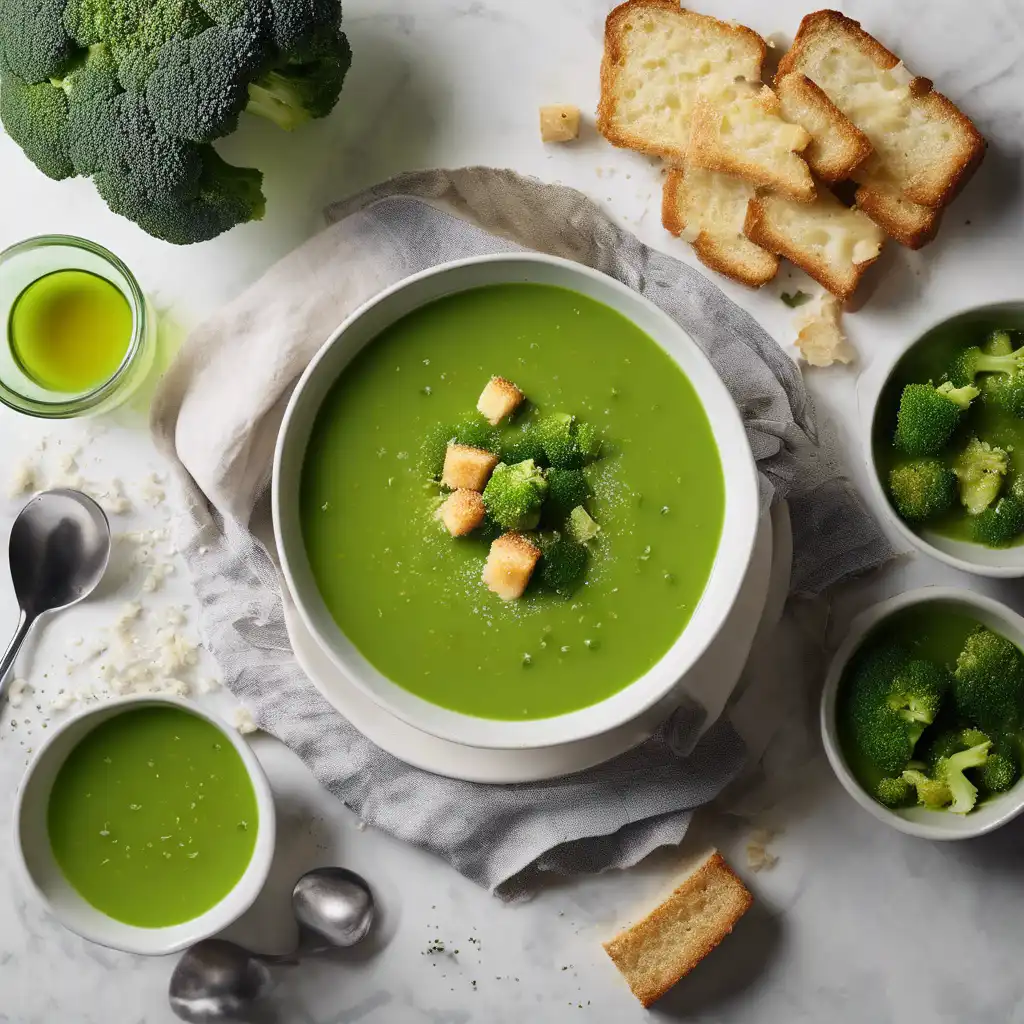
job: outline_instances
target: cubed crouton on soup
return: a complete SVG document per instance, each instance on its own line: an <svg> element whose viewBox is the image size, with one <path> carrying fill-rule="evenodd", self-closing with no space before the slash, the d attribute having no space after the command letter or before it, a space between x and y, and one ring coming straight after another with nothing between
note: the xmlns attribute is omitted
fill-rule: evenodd
<svg viewBox="0 0 1024 1024"><path fill-rule="evenodd" d="M516 600L524 593L542 552L521 534L512 532L502 535L492 542L482 576L483 583L504 601Z"/></svg>
<svg viewBox="0 0 1024 1024"><path fill-rule="evenodd" d="M446 451L442 476L442 484L452 490L466 489L476 491L482 491L499 459L496 455L483 449L457 444L448 444Z"/></svg>
<svg viewBox="0 0 1024 1024"><path fill-rule="evenodd" d="M488 421L494 427L504 418L512 415L525 398L524 393L512 382L504 378L496 376L491 378L478 399L477 409Z"/></svg>
<svg viewBox="0 0 1024 1024"><path fill-rule="evenodd" d="M452 492L440 507L439 516L451 536L460 537L467 535L483 523L485 515L485 507L482 496L479 492L467 489L459 489Z"/></svg>

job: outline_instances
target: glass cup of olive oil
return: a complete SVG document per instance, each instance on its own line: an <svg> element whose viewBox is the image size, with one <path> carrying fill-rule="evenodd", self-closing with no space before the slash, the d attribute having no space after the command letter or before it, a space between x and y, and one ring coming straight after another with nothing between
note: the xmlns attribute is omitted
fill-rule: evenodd
<svg viewBox="0 0 1024 1024"><path fill-rule="evenodd" d="M120 259L99 244L73 236L49 235L27 239L0 253L0 318L6 333L6 344L0 345L0 402L17 411L41 418L68 418L105 413L125 401L150 371L155 351L155 318L134 276Z"/></svg>

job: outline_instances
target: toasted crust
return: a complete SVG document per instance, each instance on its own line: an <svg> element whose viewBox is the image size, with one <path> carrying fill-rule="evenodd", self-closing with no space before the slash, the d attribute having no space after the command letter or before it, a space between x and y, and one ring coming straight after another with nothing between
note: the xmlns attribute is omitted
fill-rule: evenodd
<svg viewBox="0 0 1024 1024"><path fill-rule="evenodd" d="M482 496L479 492L463 488L452 492L439 509L439 516L452 537L461 537L467 535L483 523L486 511Z"/></svg>
<svg viewBox="0 0 1024 1024"><path fill-rule="evenodd" d="M758 92L752 87L739 88L740 82L716 96L701 93L695 100L691 122L687 162L705 169L743 177L754 184L802 201L810 201L815 197L816 191L808 166L799 154L811 142L811 136L798 125L787 124L779 115L779 100L766 85Z"/></svg>
<svg viewBox="0 0 1024 1024"><path fill-rule="evenodd" d="M779 264L778 257L756 245L741 233L746 204L754 194L753 186L731 179L723 183L739 195L736 228L702 220L698 208L716 198L708 193L712 190L693 188L693 170L686 167L671 167L667 173L662 193L662 222L667 231L677 236L685 236L704 265L749 287L759 288L776 276ZM709 171L703 173L714 182L721 182L721 176Z"/></svg>
<svg viewBox="0 0 1024 1024"><path fill-rule="evenodd" d="M726 937L753 902L753 897L717 851L707 858L666 900L643 919L605 944L604 948L644 1007L649 1007L698 964Z"/></svg>
<svg viewBox="0 0 1024 1024"><path fill-rule="evenodd" d="M919 205L908 200L893 186L888 186L882 183L871 182L860 185L855 194L856 205L891 237L902 245L915 250L921 248L935 237L941 222L942 210Z"/></svg>
<svg viewBox="0 0 1024 1024"><path fill-rule="evenodd" d="M653 14L670 19L690 33L727 39L740 52L732 57L727 67L737 76L758 80L767 50L764 40L751 29L683 9L677 0L628 0L610 11L605 24L604 49L600 73L600 96L597 114L597 128L606 139L614 145L679 161L684 157L689 136L689 115L693 100L701 83L699 72L689 76L686 86L668 82L664 87L672 96L674 105L659 103L655 106L672 126L669 131L659 133L636 123L637 119L621 107L627 91L623 86L630 54L629 45L634 19ZM644 70L645 79L658 73Z"/></svg>
<svg viewBox="0 0 1024 1024"><path fill-rule="evenodd" d="M798 203L772 196L757 197L749 202L744 227L746 236L762 247L787 258L806 272L834 295L845 300L854 292L864 271L878 258L884 235L865 215L854 209L847 209L823 188L818 198L813 204Z"/></svg>
<svg viewBox="0 0 1024 1024"><path fill-rule="evenodd" d="M776 79L782 114L789 122L800 124L811 136L811 142L802 154L814 173L827 184L846 179L872 152L872 146L866 135L861 131L838 109L818 86L803 74L792 73Z"/></svg>
<svg viewBox="0 0 1024 1024"><path fill-rule="evenodd" d="M514 412L525 398L525 394L512 382L500 376L492 376L484 388L477 402L477 409L488 421L492 426L496 426L500 421Z"/></svg>
<svg viewBox="0 0 1024 1024"><path fill-rule="evenodd" d="M843 72L834 68L865 58L881 72L890 72L900 64L899 58L861 28L859 23L835 11L817 11L803 18L793 46L780 62L775 82L798 70L815 82L850 120L868 136L876 153L862 165L867 178L882 178L893 183L911 202L934 208L947 204L961 189L983 158L986 143L973 124L947 97L933 90L931 81L922 77L907 80L904 91L896 90L883 102L864 103L870 92L859 77L855 92L843 92ZM901 97L899 111L892 107L897 95Z"/></svg>
<svg viewBox="0 0 1024 1024"><path fill-rule="evenodd" d="M484 584L502 600L507 601L518 599L523 593L541 556L541 551L520 533L510 532L502 535L492 542L481 578Z"/></svg>

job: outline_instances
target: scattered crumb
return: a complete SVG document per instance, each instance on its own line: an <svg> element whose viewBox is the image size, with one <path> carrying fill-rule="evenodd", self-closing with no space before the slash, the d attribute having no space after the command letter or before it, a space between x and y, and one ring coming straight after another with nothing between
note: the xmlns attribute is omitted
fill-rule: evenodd
<svg viewBox="0 0 1024 1024"><path fill-rule="evenodd" d="M769 851L767 847L776 836L776 830L761 827L753 829L748 838L746 849L748 867L755 872L772 869L778 860L778 856Z"/></svg>
<svg viewBox="0 0 1024 1024"><path fill-rule="evenodd" d="M841 302L832 295L824 294L820 297L817 309L808 311L796 320L800 329L794 345L809 366L826 367L836 362L848 364L853 361L855 354L842 331L840 323L841 311Z"/></svg>
<svg viewBox="0 0 1024 1024"><path fill-rule="evenodd" d="M24 460L16 466L9 483L8 493L11 498L16 498L20 496L40 489L40 481L38 467L29 460Z"/></svg>
<svg viewBox="0 0 1024 1024"><path fill-rule="evenodd" d="M11 707L17 708L21 706L25 696L29 694L32 689L24 678L14 678L10 684L7 695L7 700Z"/></svg>
<svg viewBox="0 0 1024 1024"><path fill-rule="evenodd" d="M546 143L563 143L578 139L581 114L578 107L566 104L542 106L539 111L541 140Z"/></svg>
<svg viewBox="0 0 1024 1024"><path fill-rule="evenodd" d="M148 476L143 482L141 488L141 495L143 500L153 507L160 505L166 498L166 493L162 485L162 478L154 473Z"/></svg>
<svg viewBox="0 0 1024 1024"><path fill-rule="evenodd" d="M233 717L233 724L239 733L245 735L253 733L257 731L258 727L249 709L243 706L239 706L235 711Z"/></svg>

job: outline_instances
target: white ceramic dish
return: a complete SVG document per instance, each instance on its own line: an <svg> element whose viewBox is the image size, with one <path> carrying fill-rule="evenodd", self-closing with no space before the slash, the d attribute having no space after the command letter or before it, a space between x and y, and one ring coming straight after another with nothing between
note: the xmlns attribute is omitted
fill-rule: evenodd
<svg viewBox="0 0 1024 1024"><path fill-rule="evenodd" d="M738 410L707 358L673 320L643 297L612 278L572 262L535 254L500 254L446 264L414 276L381 293L348 318L328 340L303 374L287 407L276 448L272 491L275 537L286 583L302 621L342 672L372 700L409 725L447 741L488 748L525 749L568 743L599 735L633 720L663 699L690 670L720 630L737 597L751 558L758 524L758 494L756 472ZM311 428L323 399L353 356L390 324L436 298L477 287L514 281L563 286L610 306L642 329L680 365L700 395L721 454L726 496L723 535L706 589L687 627L663 658L641 678L598 704L563 715L531 721L502 721L469 716L428 702L392 682L367 661L336 625L319 593L305 553L299 520L298 499L302 464Z"/></svg>
<svg viewBox="0 0 1024 1024"><path fill-rule="evenodd" d="M937 559L965 572L991 577L1012 578L1024 576L1024 545L1001 549L992 549L981 545L942 536L925 528L919 533L912 530L896 513L887 494L876 464L872 440L879 411L879 400L904 357L918 345L928 344L933 332L970 326L975 321L989 321L994 317L1004 321L1007 327L1024 329L1024 302L1005 302L975 308L937 322L906 350L898 355L886 370L873 394L868 406L870 419L866 426L866 456L869 467L869 479L878 504L885 509L895 529L905 541Z"/></svg>
<svg viewBox="0 0 1024 1024"><path fill-rule="evenodd" d="M228 927L251 906L266 881L275 848L275 810L270 786L259 762L243 738L225 723L191 703L169 696L137 696L104 703L74 716L55 731L33 757L17 794L14 816L16 863L27 885L62 924L86 939L120 951L145 955L162 955L179 951ZM222 733L242 758L255 792L260 821L251 861L237 884L220 902L200 916L181 924L158 928L142 928L119 922L89 904L68 882L53 857L47 829L47 811L51 789L61 766L76 744L101 723L130 709L152 704L177 706L208 721Z"/></svg>
<svg viewBox="0 0 1024 1024"><path fill-rule="evenodd" d="M943 587L926 587L904 593L870 607L853 621L850 630L831 663L822 695L820 714L821 731L827 757L841 784L857 803L880 821L908 835L937 840L951 840L972 838L992 831L1024 812L1024 778L1006 793L987 800L966 816L945 811L932 811L919 807L891 810L881 805L863 790L847 764L839 742L836 720L836 710L838 687L846 666L869 632L894 613L915 605L934 603L962 611L1024 649L1024 618L993 599L962 589Z"/></svg>
<svg viewBox="0 0 1024 1024"><path fill-rule="evenodd" d="M284 614L292 649L301 668L329 703L372 742L402 761L435 774L477 783L500 784L535 782L577 772L615 757L646 739L677 706L678 689L632 722L588 739L531 750L478 748L446 741L412 727L373 701L347 678L305 626L288 595L284 594ZM763 520L743 588L721 633L681 683L699 690L709 712L709 726L732 694L746 662L764 653L782 613L789 587L792 562L792 535L787 505L774 506L770 520Z"/></svg>

